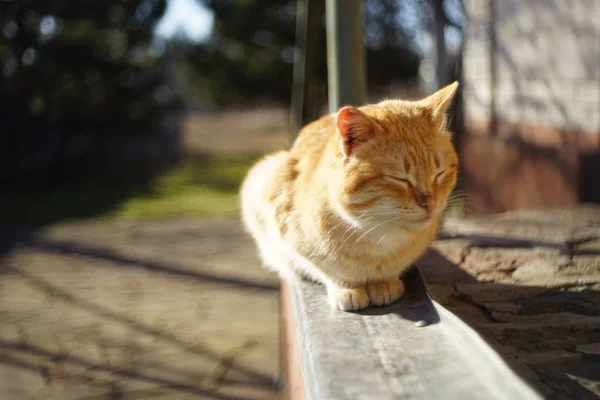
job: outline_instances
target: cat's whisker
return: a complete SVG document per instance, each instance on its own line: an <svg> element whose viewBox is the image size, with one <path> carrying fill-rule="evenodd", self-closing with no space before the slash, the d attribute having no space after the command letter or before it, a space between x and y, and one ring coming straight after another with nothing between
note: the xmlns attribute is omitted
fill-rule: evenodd
<svg viewBox="0 0 600 400"><path fill-rule="evenodd" d="M386 232L379 240L376 244L377 245L378 245L382 242L389 232ZM400 219L400 217L396 217L396 218L389 221L387 222L392 222L396 220Z"/></svg>
<svg viewBox="0 0 600 400"><path fill-rule="evenodd" d="M396 220L394 219L390 220L384 221L378 224L366 231L360 236L356 239L355 243L357 243L366 235L375 229L386 223Z"/></svg>
<svg viewBox="0 0 600 400"><path fill-rule="evenodd" d="M356 231L360 229L362 225L366 225L369 222L380 217L384 216L384 214L376 213L374 210L372 213L368 213L361 219L357 219L354 223L358 226L351 225L342 233L343 243L345 244Z"/></svg>
<svg viewBox="0 0 600 400"><path fill-rule="evenodd" d="M342 234L342 239L341 243L336 250L342 247L362 225L367 223L367 222L371 221L377 217L375 210L367 210L363 216L358 218L354 223L355 224L350 224Z"/></svg>
<svg viewBox="0 0 600 400"><path fill-rule="evenodd" d="M465 203L465 199L454 199L446 201L446 205L464 204Z"/></svg>
<svg viewBox="0 0 600 400"><path fill-rule="evenodd" d="M473 196L469 194L463 193L459 193L455 194L448 196L447 200L461 199L465 199L472 198Z"/></svg>
<svg viewBox="0 0 600 400"><path fill-rule="evenodd" d="M461 205L468 206L477 200L482 200L476 196L468 195L464 195L464 196L449 198L446 202L450 205Z"/></svg>
<svg viewBox="0 0 600 400"><path fill-rule="evenodd" d="M334 231L335 229L344 224L348 224L349 225L346 230L352 229L353 228L352 223L350 223L346 220L345 219L340 217L339 215L334 214L330 216L330 217L326 223L327 224L332 221L336 219L340 219L339 220L333 227L329 228L330 233ZM357 219L358 220L359 220L364 217L366 217L370 210L366 210L361 212Z"/></svg>
<svg viewBox="0 0 600 400"><path fill-rule="evenodd" d="M391 223L396 221L402 218L403 216L404 215L399 215L395 217L394 217L383 222L375 226L364 233L357 239L355 243L356 243L363 237L373 230L385 224ZM378 243L376 244L379 244L383 238L383 236Z"/></svg>
<svg viewBox="0 0 600 400"><path fill-rule="evenodd" d="M354 225L357 223L349 223L346 221L341 221L347 223L348 225L341 234L342 239L345 243L345 240L346 236L351 237L354 232L359 229L359 227Z"/></svg>
<svg viewBox="0 0 600 400"><path fill-rule="evenodd" d="M471 200L471 197L465 196L463 197L455 197L447 199L446 202L450 202L463 201L463 202Z"/></svg>

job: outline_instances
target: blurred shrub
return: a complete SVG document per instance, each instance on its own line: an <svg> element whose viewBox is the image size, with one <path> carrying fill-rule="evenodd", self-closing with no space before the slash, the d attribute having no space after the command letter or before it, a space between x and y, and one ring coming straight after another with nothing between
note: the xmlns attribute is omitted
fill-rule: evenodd
<svg viewBox="0 0 600 400"><path fill-rule="evenodd" d="M291 97L293 63L299 53L295 46L296 0L198 0L213 11L215 20L213 33L209 41L188 47L186 59L182 72L185 78L194 82L192 94L202 100L219 105L253 102L262 99L277 100L288 104ZM407 10L413 13L420 8L418 0L370 0L365 2L365 42L367 49L368 77L370 85L387 84L393 80L416 77L419 65L419 57L415 41L417 30L408 28L397 17ZM326 50L325 21L323 17L317 44L317 67L318 81L316 86L321 88L322 98L326 97Z"/></svg>
<svg viewBox="0 0 600 400"><path fill-rule="evenodd" d="M117 0L18 0L0 2L0 71L2 75L0 101L0 121L3 126L0 138L0 178L16 180L39 171L54 171L73 154L86 155L101 148L107 137L135 133L152 134L166 113L178 105L180 101L169 82L175 59L164 44L153 39L153 27L165 11L166 0L123 1Z"/></svg>

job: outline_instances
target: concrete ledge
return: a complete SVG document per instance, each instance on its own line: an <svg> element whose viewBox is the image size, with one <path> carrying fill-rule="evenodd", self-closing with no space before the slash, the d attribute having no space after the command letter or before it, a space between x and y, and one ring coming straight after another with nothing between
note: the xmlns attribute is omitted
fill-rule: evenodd
<svg viewBox="0 0 600 400"><path fill-rule="evenodd" d="M388 307L370 308L359 313L347 313L334 310L327 305L324 287L303 281L283 289L286 338L296 340L295 347L288 343L289 361L286 373L289 387L288 396L293 399L306 398L317 400L324 399L376 399L380 400L404 398L417 399L540 399L538 395L508 367L496 352L476 333L448 310L431 300L418 270L414 269L405 276L407 292L402 300ZM302 391L298 387L298 368L302 373ZM293 353L299 349L299 357Z"/></svg>

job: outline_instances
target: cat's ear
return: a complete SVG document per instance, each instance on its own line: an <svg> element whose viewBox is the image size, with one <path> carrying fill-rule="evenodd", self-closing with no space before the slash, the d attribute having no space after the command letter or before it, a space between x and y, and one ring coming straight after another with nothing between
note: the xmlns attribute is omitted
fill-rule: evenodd
<svg viewBox="0 0 600 400"><path fill-rule="evenodd" d="M373 134L373 127L368 116L356 108L351 106L345 106L338 111L337 118L337 126L341 151L344 156L348 157L351 153L354 147L360 143L368 139Z"/></svg>
<svg viewBox="0 0 600 400"><path fill-rule="evenodd" d="M442 132L446 130L446 113L454 98L459 84L456 81L451 84L439 90L433 94L420 101L423 106L425 106L434 124L437 131Z"/></svg>

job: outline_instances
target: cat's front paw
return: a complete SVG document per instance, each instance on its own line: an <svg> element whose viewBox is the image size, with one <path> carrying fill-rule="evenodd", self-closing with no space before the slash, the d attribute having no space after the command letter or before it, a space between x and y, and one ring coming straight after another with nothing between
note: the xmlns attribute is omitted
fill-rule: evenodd
<svg viewBox="0 0 600 400"><path fill-rule="evenodd" d="M369 306L369 298L365 288L360 287L358 288L353 288L349 289L345 288L341 288L329 289L329 293L328 295L330 304L335 308L344 311L352 311L364 309Z"/></svg>
<svg viewBox="0 0 600 400"><path fill-rule="evenodd" d="M396 301L401 298L405 291L404 283L398 279L391 279L383 282L371 283L367 285L367 291L370 304L378 306L388 305Z"/></svg>

